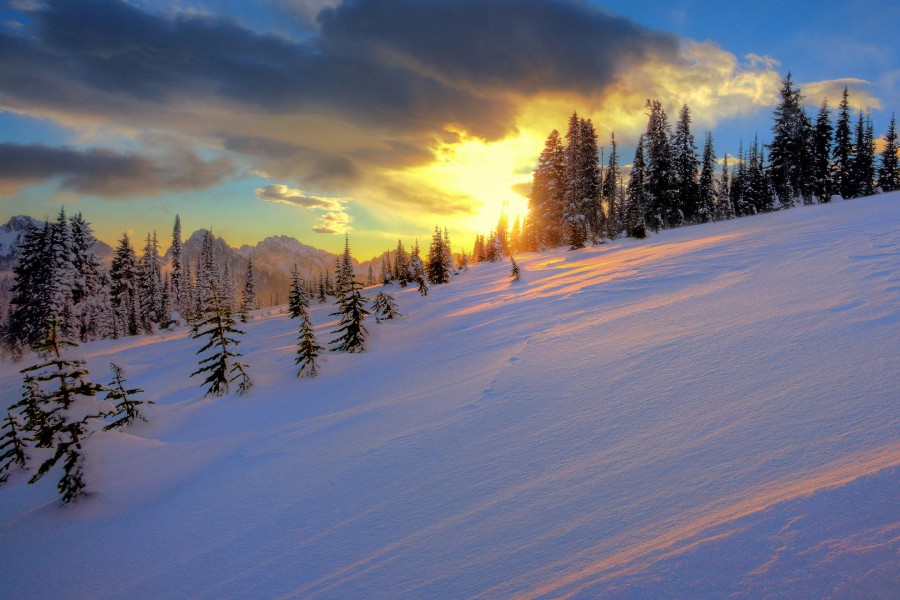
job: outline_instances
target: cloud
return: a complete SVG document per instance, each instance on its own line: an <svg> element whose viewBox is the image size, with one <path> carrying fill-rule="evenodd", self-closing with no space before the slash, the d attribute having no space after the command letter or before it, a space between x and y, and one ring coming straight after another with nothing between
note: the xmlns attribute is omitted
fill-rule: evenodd
<svg viewBox="0 0 900 600"><path fill-rule="evenodd" d="M280 203L308 208L312 208L336 211L340 211L346 199L324 197L307 195L302 190L291 188L285 185L277 184L271 184L261 188L257 189L255 194L258 199L265 201Z"/></svg>
<svg viewBox="0 0 900 600"><path fill-rule="evenodd" d="M848 89L848 99L851 106L860 109L864 108L881 109L882 105L880 100L872 95L870 91L871 83L865 80L853 78L842 78L838 79L803 83L799 84L802 94L809 105L818 106L822 100L827 98L830 107L834 108L839 104L845 87Z"/></svg>
<svg viewBox="0 0 900 600"><path fill-rule="evenodd" d="M132 153L121 153L106 149L90 149L82 150L65 147L54 147L36 144L26 145L0 142L0 191L9 194L22 185L52 179L60 179L60 187L65 190L109 198L127 198L155 196L167 191L181 191L208 188L221 182L236 171L234 164L228 157L205 161L189 149L175 145L168 145L165 152L155 157Z"/></svg>
<svg viewBox="0 0 900 600"><path fill-rule="evenodd" d="M325 214L321 215L319 225L313 228L315 233L331 234L344 233L353 230L350 226L351 218L344 208L349 199L345 198L333 198L309 195L298 189L281 184L270 184L256 190L255 195L260 200L285 204L309 209L326 210Z"/></svg>
<svg viewBox="0 0 900 600"><path fill-rule="evenodd" d="M334 212L329 212L322 216L319 226L313 228L313 232L324 234L335 234L346 233L353 229L349 226L350 218L346 213Z"/></svg>

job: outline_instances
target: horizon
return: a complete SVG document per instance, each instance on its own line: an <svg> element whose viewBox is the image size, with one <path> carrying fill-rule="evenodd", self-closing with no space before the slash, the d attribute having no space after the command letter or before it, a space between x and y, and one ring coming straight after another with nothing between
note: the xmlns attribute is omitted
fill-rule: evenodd
<svg viewBox="0 0 900 600"><path fill-rule="evenodd" d="M880 138L900 97L900 71L891 58L900 54L900 40L884 34L900 16L897 4L872 0L853 7L834 2L818 4L814 15L792 5L780 11L726 5L706 12L690 2L664 8L648 2L411 2L342 2L327 0L240 3L100 0L44 3L15 0L0 4L0 42L10 49L0 61L0 124L6 133L0 144L0 222L20 214L52 218L61 205L91 221L97 237L113 247L123 231L138 240L151 230L166 241L177 213L186 232L209 227L236 249L281 234L336 254L348 231L356 258L369 261L402 240L428 239L434 226L448 227L455 250L470 248L475 236L491 230L505 204L510 218L524 215L532 170L550 129L563 130L572 110L596 123L601 147L608 148L610 131L615 130L623 172L646 121L644 98L660 98L672 122L682 102L691 106L696 140L712 131L717 156L736 153L739 139L768 141L779 81L789 70L811 106L827 97L833 109L847 85L853 110L869 106Z"/></svg>

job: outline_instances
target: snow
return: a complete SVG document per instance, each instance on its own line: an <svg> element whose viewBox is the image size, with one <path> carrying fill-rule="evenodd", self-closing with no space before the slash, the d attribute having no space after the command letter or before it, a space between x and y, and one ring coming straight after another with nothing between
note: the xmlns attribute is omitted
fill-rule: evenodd
<svg viewBox="0 0 900 600"><path fill-rule="evenodd" d="M248 324L241 348L256 386L246 397L204 398L194 371L198 344L182 329L153 336L92 343L76 349L90 363L92 379L106 381L109 361L123 366L129 387L139 386L158 403L147 410L150 420L122 433L99 433L87 441L86 481L93 494L74 506L59 507L53 472L31 487L19 473L0 492L0 570L6 597L175 598L611 597L895 597L900 585L900 469L900 193L670 231L640 241L625 239L583 250L520 255L521 282L509 284L509 262L480 265L422 298L414 288L393 289L403 318L369 326L369 352L323 356L319 378L297 380L293 363L298 325L280 311L264 311ZM7 405L19 397L21 365L2 364L0 386ZM310 314L322 344L336 324L331 305L314 305Z"/></svg>

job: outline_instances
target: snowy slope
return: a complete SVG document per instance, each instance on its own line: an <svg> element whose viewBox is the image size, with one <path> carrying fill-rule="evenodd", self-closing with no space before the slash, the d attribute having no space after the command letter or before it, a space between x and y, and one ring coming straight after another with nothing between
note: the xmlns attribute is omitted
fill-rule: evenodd
<svg viewBox="0 0 900 600"><path fill-rule="evenodd" d="M645 241L621 240L583 251L522 255L523 282L510 286L507 264L482 264L423 299L413 290L395 291L404 317L398 323L371 326L370 350L362 355L328 355L317 380L294 379L295 324L282 314L264 314L249 324L242 348L257 385L248 397L200 398L199 381L189 379L197 345L181 330L155 336L93 343L79 348L100 380L110 359L124 366L129 380L158 400L151 423L89 439L88 483L95 493L75 506L59 508L52 476L31 487L20 477L0 491L0 574L8 597L248 598L547 597L895 597L900 585L900 402L900 193L666 232ZM18 365L0 364L0 388L7 405L19 395ZM311 311L322 343L334 323L330 305Z"/></svg>

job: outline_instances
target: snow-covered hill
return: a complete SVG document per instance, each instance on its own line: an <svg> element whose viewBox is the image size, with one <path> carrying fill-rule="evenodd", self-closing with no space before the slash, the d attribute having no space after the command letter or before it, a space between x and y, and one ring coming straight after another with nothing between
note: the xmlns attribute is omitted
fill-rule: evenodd
<svg viewBox="0 0 900 600"><path fill-rule="evenodd" d="M414 289L394 290L404 316L399 322L374 325L366 354L327 356L317 380L294 378L296 324L280 313L262 314L249 324L242 348L257 386L246 397L202 398L199 382L191 379L197 345L183 330L82 346L97 380L111 359L125 367L128 380L158 401L150 423L88 439L87 481L94 494L75 506L59 507L52 477L28 487L21 476L0 490L0 571L4 597L151 598L345 598L580 597L895 598L900 585L900 193L664 232L645 241L620 240L582 251L521 255L523 281L510 286L507 264L481 264L423 299ZM0 388L7 405L19 397L18 365L0 365ZM315 306L311 314L323 343L335 325L330 306Z"/></svg>

